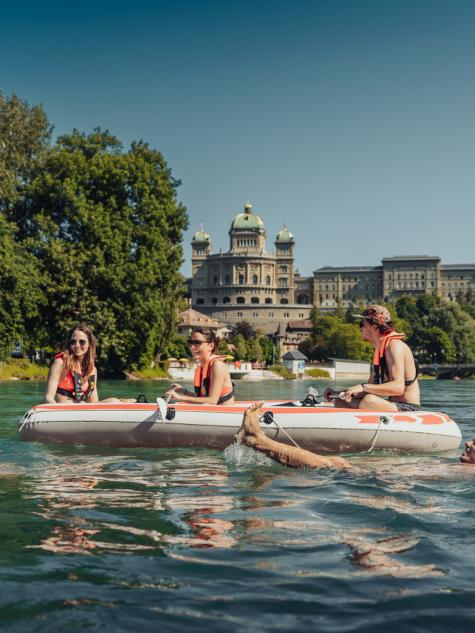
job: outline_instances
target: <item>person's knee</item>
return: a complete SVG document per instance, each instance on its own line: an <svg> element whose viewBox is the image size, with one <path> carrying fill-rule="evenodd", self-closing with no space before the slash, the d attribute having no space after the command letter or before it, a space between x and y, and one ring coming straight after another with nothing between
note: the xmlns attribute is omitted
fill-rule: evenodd
<svg viewBox="0 0 475 633"><path fill-rule="evenodd" d="M380 407L381 402L381 398L372 394L367 394L361 399L359 408L366 409L364 408L371 409L377 409L379 405Z"/></svg>

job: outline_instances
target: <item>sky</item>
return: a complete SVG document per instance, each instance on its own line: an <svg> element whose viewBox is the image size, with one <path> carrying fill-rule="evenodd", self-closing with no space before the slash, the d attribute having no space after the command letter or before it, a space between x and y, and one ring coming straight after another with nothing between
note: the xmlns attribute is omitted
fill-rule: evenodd
<svg viewBox="0 0 475 633"><path fill-rule="evenodd" d="M14 2L2 7L0 19L0 91L16 94L31 104L42 103L57 136L75 129L89 133L95 126L110 130L127 146L140 138L162 152L180 185L177 198L188 208L190 225L184 236L184 275L191 274L191 237L202 223L212 239L213 251L228 250L230 222L248 200L266 224L268 251L272 251L276 233L286 224L296 239L296 265L304 276L323 266L379 265L382 257L398 255L439 255L444 263L475 263L475 3L471 0L214 0L55 2Z"/></svg>

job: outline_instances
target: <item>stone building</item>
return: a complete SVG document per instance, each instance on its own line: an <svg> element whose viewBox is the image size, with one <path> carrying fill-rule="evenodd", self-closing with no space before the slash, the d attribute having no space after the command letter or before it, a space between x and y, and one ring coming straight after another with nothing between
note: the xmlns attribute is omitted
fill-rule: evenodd
<svg viewBox="0 0 475 633"><path fill-rule="evenodd" d="M353 304L392 300L403 295L434 294L448 300L455 300L459 292L475 288L475 264L443 265L439 256L405 256L385 257L378 266L335 267L326 266L314 271L312 277L304 277L294 267L295 242L293 234L285 226L276 236L272 253L266 251L266 232L262 219L252 211L252 205L246 204L243 212L234 217L229 231L230 243L228 252L213 253L210 235L201 228L192 238L192 264L191 301L194 308L210 317L231 325L243 319L267 333L274 333L280 324L285 328L289 321L308 319L313 306L328 312L334 311L339 305L345 308Z"/></svg>
<svg viewBox="0 0 475 633"><path fill-rule="evenodd" d="M266 332L274 331L279 323L294 319L308 319L312 305L311 278L302 278L294 268L294 254L295 242L293 234L285 226L277 235L274 242L274 251L270 254L266 249L266 232L262 219L252 211L252 205L247 203L244 208L232 221L229 233L230 239L229 251L213 253L211 238L202 228L192 237L192 272L191 299L193 308L220 321L231 324L245 320Z"/></svg>
<svg viewBox="0 0 475 633"><path fill-rule="evenodd" d="M475 264L443 265L439 256L396 256L382 259L382 266L366 267L335 267L327 266L314 271L313 284L313 303L323 311L333 311L340 305L345 308L352 304L394 300L403 295L416 296L425 293L434 294L447 300L456 300L457 294L470 288L475 289Z"/></svg>

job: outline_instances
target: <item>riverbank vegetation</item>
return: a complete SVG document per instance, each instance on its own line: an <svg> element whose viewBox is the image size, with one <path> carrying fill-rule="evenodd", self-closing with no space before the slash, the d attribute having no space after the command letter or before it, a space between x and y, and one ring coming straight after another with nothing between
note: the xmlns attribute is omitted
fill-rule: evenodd
<svg viewBox="0 0 475 633"><path fill-rule="evenodd" d="M133 142L127 150L115 136L98 128L88 135L75 130L52 141L52 128L41 106L31 106L14 95L9 98L0 93L0 360L8 358L15 343L21 342L24 350L56 347L72 324L83 321L92 326L98 339L98 365L101 373L120 376L125 368L146 369L168 354L168 343L175 330L175 320L184 292L184 285L179 270L183 258L182 235L187 226L186 208L176 200L179 181L174 178L162 154L142 141Z"/></svg>
<svg viewBox="0 0 475 633"><path fill-rule="evenodd" d="M457 295L457 301L449 302L428 294L424 294L417 298L410 296L403 296L394 302L385 304L391 313L396 330L406 334L406 340L420 363L475 363L475 294L471 289ZM333 357L369 361L372 357L372 347L362 340L358 322L352 315L363 310L365 306L352 306L345 312L341 309L335 314L322 314L316 308L312 312L313 330L311 336L301 343L300 349L310 360L323 361Z"/></svg>
<svg viewBox="0 0 475 633"><path fill-rule="evenodd" d="M48 370L48 366L45 364L32 363L25 359L10 359L10 360L0 362L0 380L44 380L47 378Z"/></svg>

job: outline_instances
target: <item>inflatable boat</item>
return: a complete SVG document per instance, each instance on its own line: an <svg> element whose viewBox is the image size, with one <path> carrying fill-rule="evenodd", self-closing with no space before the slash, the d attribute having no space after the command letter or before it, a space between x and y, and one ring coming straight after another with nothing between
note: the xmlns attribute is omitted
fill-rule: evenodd
<svg viewBox="0 0 475 633"><path fill-rule="evenodd" d="M243 413L251 402L237 402L233 404L216 406L179 403L167 406L163 400L157 398L157 403L121 403L41 404L28 411L18 425L21 440L83 445L101 445L117 447L199 447L223 449L231 443L242 422ZM458 425L445 414L425 411L407 413L338 409L324 404L307 407L298 402L283 402L274 401L264 403L260 412L260 425L269 437L289 444L293 442L302 447L313 451L342 452L388 449L403 451L444 451L457 449L461 441L461 433Z"/></svg>

